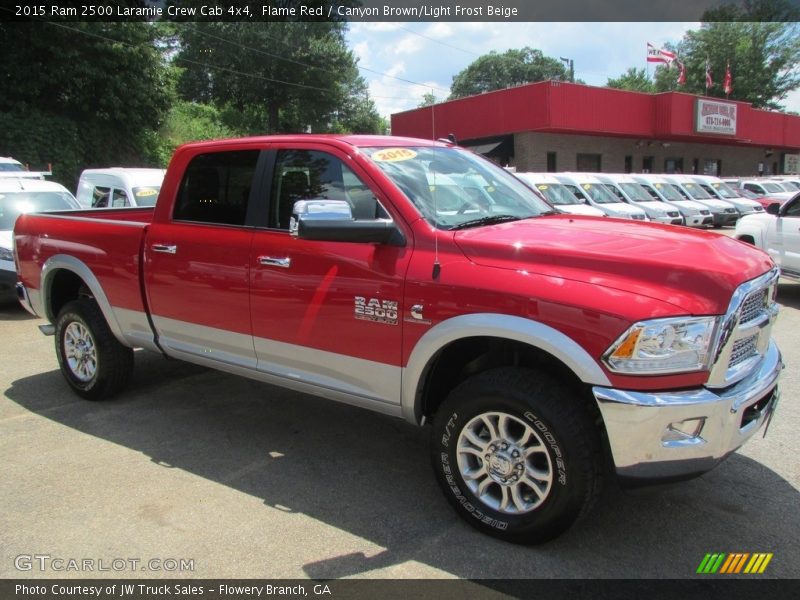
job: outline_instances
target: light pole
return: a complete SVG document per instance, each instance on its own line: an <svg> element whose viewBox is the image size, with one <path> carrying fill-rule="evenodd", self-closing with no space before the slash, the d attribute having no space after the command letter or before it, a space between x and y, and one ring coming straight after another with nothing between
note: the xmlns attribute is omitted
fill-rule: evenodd
<svg viewBox="0 0 800 600"><path fill-rule="evenodd" d="M560 57L560 60L564 62L564 63L569 69L569 74L570 82L574 82L574 61L575 60L563 57Z"/></svg>

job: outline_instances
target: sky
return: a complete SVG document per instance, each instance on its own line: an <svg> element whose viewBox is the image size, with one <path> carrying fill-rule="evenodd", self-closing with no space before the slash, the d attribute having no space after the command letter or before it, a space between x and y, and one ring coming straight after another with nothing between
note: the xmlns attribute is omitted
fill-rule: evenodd
<svg viewBox="0 0 800 600"><path fill-rule="evenodd" d="M384 22L354 23L349 24L348 41L350 48L358 58L361 71L380 114L386 118L393 113L416 108L425 93L433 93L440 101L447 98L453 77L480 56L493 50L501 53L509 49L529 46L555 58L565 57L574 60L575 76L590 85L604 86L609 78L623 74L629 67L646 68L646 46L648 42L660 48L666 42L677 43L688 29L699 29L699 23L614 23L592 22L485 23L423 22L406 23ZM783 102L786 109L800 112L800 90L796 90ZM652 62L649 67L651 76L656 65Z"/></svg>

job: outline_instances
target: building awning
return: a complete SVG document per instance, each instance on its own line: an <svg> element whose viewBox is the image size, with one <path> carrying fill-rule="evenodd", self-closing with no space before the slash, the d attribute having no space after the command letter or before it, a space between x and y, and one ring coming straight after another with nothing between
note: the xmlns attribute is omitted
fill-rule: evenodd
<svg viewBox="0 0 800 600"><path fill-rule="evenodd" d="M464 147L476 153L481 154L489 154L500 146L503 142L502 140L496 142L480 144L464 144Z"/></svg>

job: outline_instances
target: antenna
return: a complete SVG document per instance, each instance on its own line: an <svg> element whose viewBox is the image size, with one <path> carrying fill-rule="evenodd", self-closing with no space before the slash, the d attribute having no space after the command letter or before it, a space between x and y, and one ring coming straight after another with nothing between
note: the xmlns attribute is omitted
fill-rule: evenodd
<svg viewBox="0 0 800 600"><path fill-rule="evenodd" d="M438 214L437 207L436 176L436 170L432 168L433 188L434 186L433 195L434 225L434 260L432 272L432 279L438 279L441 270L441 266L439 262L438 226L436 220ZM432 164L436 165L436 144L435 115L435 101L431 106L431 116L432 130L431 139L435 141L432 152L433 156ZM431 95L433 95L433 89L431 89Z"/></svg>

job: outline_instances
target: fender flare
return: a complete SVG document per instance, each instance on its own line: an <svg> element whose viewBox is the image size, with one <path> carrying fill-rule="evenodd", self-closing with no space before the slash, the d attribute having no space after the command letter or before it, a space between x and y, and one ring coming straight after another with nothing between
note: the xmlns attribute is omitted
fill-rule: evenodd
<svg viewBox="0 0 800 600"><path fill-rule="evenodd" d="M50 323L55 323L57 315L52 314L50 299L51 293L51 287L54 275L60 270L67 270L78 276L86 284L105 318L112 332L119 342L126 346L130 345L124 336L120 325L99 281L89 267L82 261L72 256L63 254L56 254L46 260L41 270L40 287L41 301L45 316Z"/></svg>
<svg viewBox="0 0 800 600"><path fill-rule="evenodd" d="M545 324L526 318L511 315L491 313L477 313L453 317L438 324L425 333L415 346L402 373L401 409L404 418L413 423L419 423L418 402L419 385L428 366L441 349L458 340L473 337L497 337L521 342L548 352L572 370L579 379L587 384L610 387L611 383L598 363L575 341L563 333Z"/></svg>

